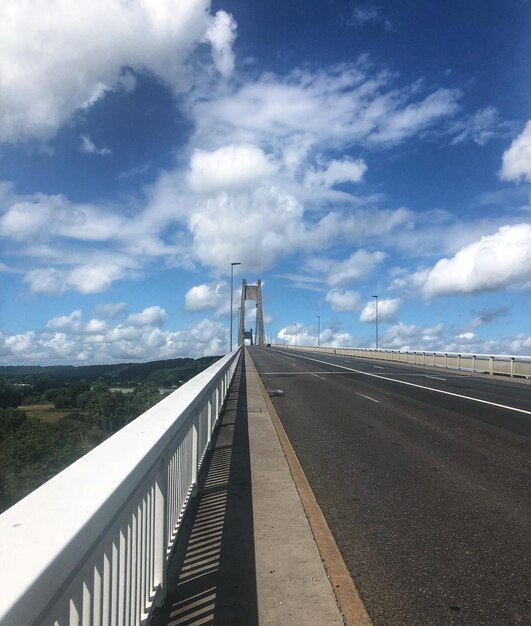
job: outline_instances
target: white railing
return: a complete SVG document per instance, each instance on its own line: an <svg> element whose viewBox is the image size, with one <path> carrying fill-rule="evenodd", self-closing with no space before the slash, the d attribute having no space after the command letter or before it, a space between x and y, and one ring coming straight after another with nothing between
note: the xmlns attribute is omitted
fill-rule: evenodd
<svg viewBox="0 0 531 626"><path fill-rule="evenodd" d="M381 350L359 348L296 346L283 346L290 349L318 351L379 360L452 369L497 375L531 378L531 356L497 355L445 352L379 349Z"/></svg>
<svg viewBox="0 0 531 626"><path fill-rule="evenodd" d="M147 622L154 605L160 605L166 593L166 569L187 507L196 487L198 474L240 356L239 348L198 375L0 516L0 625L5 626L133 626Z"/></svg>

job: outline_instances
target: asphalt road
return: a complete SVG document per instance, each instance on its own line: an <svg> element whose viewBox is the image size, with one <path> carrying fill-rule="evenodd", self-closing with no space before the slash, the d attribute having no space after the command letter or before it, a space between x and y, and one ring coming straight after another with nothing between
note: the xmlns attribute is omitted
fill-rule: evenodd
<svg viewBox="0 0 531 626"><path fill-rule="evenodd" d="M251 348L251 355L281 419L375 626L477 626L531 625L531 385L464 375L445 370L389 364L355 358L271 348Z"/></svg>

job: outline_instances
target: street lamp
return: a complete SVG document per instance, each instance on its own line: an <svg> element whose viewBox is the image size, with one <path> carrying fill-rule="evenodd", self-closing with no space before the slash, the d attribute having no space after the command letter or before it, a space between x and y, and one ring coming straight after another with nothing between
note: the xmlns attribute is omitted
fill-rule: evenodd
<svg viewBox="0 0 531 626"><path fill-rule="evenodd" d="M241 265L241 262L231 262L231 284L230 289L231 293L230 320L230 348L229 352L232 352L233 342L233 278L234 266Z"/></svg>
<svg viewBox="0 0 531 626"><path fill-rule="evenodd" d="M378 324L379 323L378 314L378 295L373 295L372 298L375 298L375 318L376 338L376 350L380 349L379 348Z"/></svg>
<svg viewBox="0 0 531 626"><path fill-rule="evenodd" d="M317 315L318 325L318 347L320 347L320 317L321 316Z"/></svg>

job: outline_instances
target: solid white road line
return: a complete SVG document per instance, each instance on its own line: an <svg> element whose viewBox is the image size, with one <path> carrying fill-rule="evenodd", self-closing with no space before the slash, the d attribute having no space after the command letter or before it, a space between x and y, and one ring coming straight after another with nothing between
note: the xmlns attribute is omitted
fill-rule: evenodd
<svg viewBox="0 0 531 626"><path fill-rule="evenodd" d="M300 358L329 365L354 372L360 374L393 382L434 392L488 405L529 415L531 415L531 411L526 410L481 399L439 389L429 387L410 382L387 377L381 375L363 371L337 364L322 361L314 358L297 355Z"/></svg>

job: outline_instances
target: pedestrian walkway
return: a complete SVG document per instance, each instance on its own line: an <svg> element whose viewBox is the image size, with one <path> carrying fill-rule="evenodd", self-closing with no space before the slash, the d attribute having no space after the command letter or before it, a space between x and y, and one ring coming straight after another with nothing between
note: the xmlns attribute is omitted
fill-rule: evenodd
<svg viewBox="0 0 531 626"><path fill-rule="evenodd" d="M189 509L178 545L171 562L166 603L152 615L152 626L202 625L251 626L330 626L344 624L285 457L258 382L258 376L247 353L237 370L213 447L206 460L197 496Z"/></svg>

